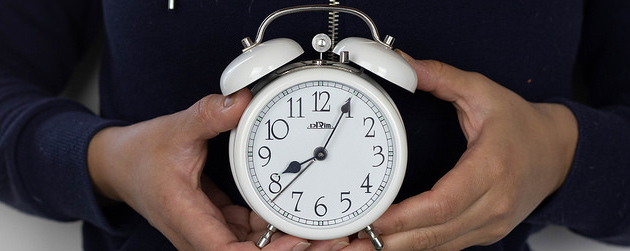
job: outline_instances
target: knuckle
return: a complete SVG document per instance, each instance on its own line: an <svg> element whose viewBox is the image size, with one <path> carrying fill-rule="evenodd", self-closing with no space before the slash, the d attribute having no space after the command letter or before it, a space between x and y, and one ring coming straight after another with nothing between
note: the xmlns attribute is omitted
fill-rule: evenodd
<svg viewBox="0 0 630 251"><path fill-rule="evenodd" d="M434 60L424 60L423 63L429 70L429 74L430 73L434 74L431 76L441 76L445 74L449 73L449 66L446 64L440 61Z"/></svg>
<svg viewBox="0 0 630 251"><path fill-rule="evenodd" d="M472 81L476 83L484 83L488 81L488 78L484 75L478 72L466 72L469 74L468 78Z"/></svg>
<svg viewBox="0 0 630 251"><path fill-rule="evenodd" d="M512 229L509 225L505 224L501 224L494 226L486 233L484 237L479 240L479 245L485 245L483 246L491 245L497 242L507 236Z"/></svg>
<svg viewBox="0 0 630 251"><path fill-rule="evenodd" d="M185 122L190 123L195 127L205 128L201 130L208 132L210 137L212 137L216 135L224 129L216 127L220 127L220 123L218 123L217 119L220 115L217 107L220 107L216 98L212 95L203 98L198 101L189 109L192 115L192 120Z"/></svg>
<svg viewBox="0 0 630 251"><path fill-rule="evenodd" d="M440 61L434 60L427 60L426 62L430 67L432 70L438 73L444 73L447 68L447 65L444 63Z"/></svg>
<svg viewBox="0 0 630 251"><path fill-rule="evenodd" d="M494 82L484 75L478 72L474 72L466 71L464 75L465 81L471 84L469 91L473 94L471 95L488 97L493 90L493 86L491 83Z"/></svg>
<svg viewBox="0 0 630 251"><path fill-rule="evenodd" d="M433 231L426 229L418 229L412 233L410 240L410 246L411 250L422 250L437 247L440 243L440 239L437 234Z"/></svg>
<svg viewBox="0 0 630 251"><path fill-rule="evenodd" d="M405 230L406 228L406 224L408 221L406 217L394 217L390 220L392 220L392 225L395 233L401 232Z"/></svg>
<svg viewBox="0 0 630 251"><path fill-rule="evenodd" d="M215 109L212 109L212 101L210 97L209 96L201 99L197 102L195 103L193 111L192 111L195 118L202 122L210 122L212 121L215 114Z"/></svg>
<svg viewBox="0 0 630 251"><path fill-rule="evenodd" d="M436 200L434 204L432 204L432 207L433 217L437 224L443 224L449 221L453 218L454 210L455 212L455 207L451 199L445 198L447 199L444 199Z"/></svg>
<svg viewBox="0 0 630 251"><path fill-rule="evenodd" d="M510 225L506 224L502 224L494 228L494 232L490 234L490 240L493 244L494 243L500 240L506 236L511 232L513 228Z"/></svg>
<svg viewBox="0 0 630 251"><path fill-rule="evenodd" d="M508 197L496 202L492 209L492 216L497 220L502 221L510 216L514 210L514 200Z"/></svg>
<svg viewBox="0 0 630 251"><path fill-rule="evenodd" d="M497 222L507 222L516 215L518 214L519 200L518 195L508 191L501 186L493 188L493 194L494 200L492 204L489 208L487 216L490 221Z"/></svg>
<svg viewBox="0 0 630 251"><path fill-rule="evenodd" d="M514 214L515 210L514 203L512 199L506 199L501 202L497 203L490 212L489 219L492 222L484 228L484 237L479 240L481 245L490 245L495 243L503 238L509 234L513 229L515 225L512 225L510 220Z"/></svg>

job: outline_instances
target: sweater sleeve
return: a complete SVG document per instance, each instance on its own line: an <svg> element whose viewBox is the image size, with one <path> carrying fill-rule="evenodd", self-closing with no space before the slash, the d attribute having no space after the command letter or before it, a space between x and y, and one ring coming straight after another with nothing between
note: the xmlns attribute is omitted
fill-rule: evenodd
<svg viewBox="0 0 630 251"><path fill-rule="evenodd" d="M55 96L62 90L79 58L100 28L101 18L99 1L88 1L68 0L58 1L28 0L6 0L0 2L0 200L24 212L57 220L68 220L83 219L99 226L106 226L106 220L99 208L87 170L87 147L92 136L102 128L121 123L100 118L76 102Z"/></svg>
<svg viewBox="0 0 630 251"><path fill-rule="evenodd" d="M630 31L630 1L591 1L586 3L582 37L576 68L581 77L576 83L583 85L585 100L581 103L565 99L553 100L564 104L572 110L578 121L578 144L570 172L563 186L543 203L526 221L535 223L563 225L580 234L602 241L617 244L630 245Z"/></svg>

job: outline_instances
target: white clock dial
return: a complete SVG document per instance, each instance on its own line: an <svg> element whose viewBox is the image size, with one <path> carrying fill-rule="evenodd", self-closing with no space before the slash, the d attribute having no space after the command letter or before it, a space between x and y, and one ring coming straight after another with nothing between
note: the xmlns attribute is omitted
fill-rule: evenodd
<svg viewBox="0 0 630 251"><path fill-rule="evenodd" d="M246 143L234 148L236 166L241 166L235 175L241 190L254 210L279 229L308 239L327 239L352 234L372 223L390 204L399 188L406 163L406 148L400 146L404 143L404 131L397 111L379 89L360 78L351 77L349 82L326 80L286 81L271 90L263 89L252 102L255 107L246 111L249 122L238 128L241 141Z"/></svg>
<svg viewBox="0 0 630 251"><path fill-rule="evenodd" d="M248 145L248 154L252 155L248 162L249 173L260 195L270 208L294 223L310 226L331 226L351 221L357 216L369 209L387 185L393 162L394 148L389 126L385 121L381 111L364 95L340 83L325 81L312 81L296 85L280 93L260 112L257 120L252 128ZM341 108L345 105L350 108L343 114ZM321 153L319 159L314 157Z"/></svg>

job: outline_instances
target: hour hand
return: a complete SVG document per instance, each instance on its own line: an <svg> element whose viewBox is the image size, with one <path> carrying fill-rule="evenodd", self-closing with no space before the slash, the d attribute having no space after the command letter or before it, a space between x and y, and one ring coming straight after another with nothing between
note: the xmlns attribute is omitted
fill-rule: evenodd
<svg viewBox="0 0 630 251"><path fill-rule="evenodd" d="M297 161L291 161L288 166L282 173L298 173L300 171L301 167L300 163Z"/></svg>
<svg viewBox="0 0 630 251"><path fill-rule="evenodd" d="M300 172L301 168L302 165L307 162L311 161L316 158L314 157L312 157L302 162L301 163L297 161L291 161L288 166L282 173L296 173Z"/></svg>

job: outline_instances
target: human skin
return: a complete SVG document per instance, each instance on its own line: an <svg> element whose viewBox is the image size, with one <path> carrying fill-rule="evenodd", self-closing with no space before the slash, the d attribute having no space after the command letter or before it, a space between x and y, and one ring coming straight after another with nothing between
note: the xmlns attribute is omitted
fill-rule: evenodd
<svg viewBox="0 0 630 251"><path fill-rule="evenodd" d="M572 112L565 106L558 104L528 102L515 93L478 73L467 72L437 61L427 60L416 60L399 51L414 68L418 77L418 90L429 92L438 98L452 103L456 109L461 128L468 142L467 149L453 168L434 185L432 189L393 205L373 224L375 231L381 234L387 250L460 250L471 246L492 244L504 237L529 215L544 199L558 189L564 181L570 169L577 144L577 122ZM368 250L372 245L363 234L344 250Z"/></svg>
<svg viewBox="0 0 630 251"><path fill-rule="evenodd" d="M124 127L112 127L101 130L91 140L88 150L88 166L91 178L98 192L110 201L126 203L144 217L171 241L178 250L259 250L254 243L265 230L267 223L249 209L235 205L231 201L202 171L206 162L208 140L235 127L252 95L249 90L242 90L227 97L215 94L205 97L186 110ZM348 238L326 241L310 241L276 232L272 242L263 250L303 250L310 247L316 249L336 249L348 245Z"/></svg>
<svg viewBox="0 0 630 251"><path fill-rule="evenodd" d="M459 250L470 246L492 244L506 235L562 184L570 169L577 142L577 122L569 109L560 104L532 103L478 73L466 72L437 61L416 60L401 52L418 74L418 90L429 92L439 98L452 103L456 108L461 127L468 142L467 149L453 169L438 181L431 190L392 205L373 225L376 231L382 235L386 250ZM218 95L208 95L186 110L125 127L106 128L95 135L88 148L88 163L91 177L99 193L111 200L125 202L141 214L180 250L258 250L253 243L264 231L266 223L252 211L235 205L202 172L206 160L208 139L234 127L252 95L248 90L241 90L228 98ZM359 238L351 241L347 237L326 241L310 241L278 233L265 249L276 250L334 250L347 247L343 250L368 250L374 247L360 232Z"/></svg>

